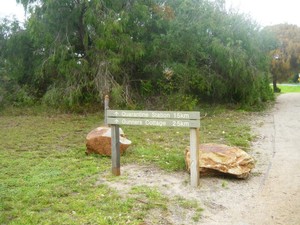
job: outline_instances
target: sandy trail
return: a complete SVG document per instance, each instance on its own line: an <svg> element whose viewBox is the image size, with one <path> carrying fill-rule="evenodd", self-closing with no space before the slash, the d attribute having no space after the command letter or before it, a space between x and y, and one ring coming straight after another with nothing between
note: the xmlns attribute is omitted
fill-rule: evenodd
<svg viewBox="0 0 300 225"><path fill-rule="evenodd" d="M262 128L262 133L272 133L271 138L271 142L272 156L269 162L269 166L265 172L260 189L251 203L252 203L245 220L250 224L300 224L300 94L284 94L279 96L273 112L270 116L273 120L273 129L271 126L267 129Z"/></svg>
<svg viewBox="0 0 300 225"><path fill-rule="evenodd" d="M236 198L231 193L227 193L219 202L226 207L226 210L221 211L214 215L210 215L206 221L201 224L233 224L254 225L275 224L296 225L300 225L300 94L283 94L278 97L274 108L271 112L261 117L255 117L253 121L253 129L259 136L258 140L254 142L252 147L254 156L257 161L257 165L254 171L258 176L251 177L246 184L241 184L239 189L236 193ZM236 204L232 205L230 198L237 199Z"/></svg>

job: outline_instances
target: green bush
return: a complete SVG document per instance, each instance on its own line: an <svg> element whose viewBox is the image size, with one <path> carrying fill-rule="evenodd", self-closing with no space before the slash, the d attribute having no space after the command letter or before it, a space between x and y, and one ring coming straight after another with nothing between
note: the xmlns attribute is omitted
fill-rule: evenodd
<svg viewBox="0 0 300 225"><path fill-rule="evenodd" d="M299 76L297 72L293 77L292 81L295 83L299 83Z"/></svg>
<svg viewBox="0 0 300 225"><path fill-rule="evenodd" d="M63 93L59 89L55 87L51 87L46 93L43 97L42 99L42 103L49 106L57 106L62 103L62 101Z"/></svg>
<svg viewBox="0 0 300 225"><path fill-rule="evenodd" d="M111 106L119 108L120 107L125 107L126 105L126 97L124 95L124 91L122 86L120 85L116 85L118 86L113 87L111 91Z"/></svg>
<svg viewBox="0 0 300 225"><path fill-rule="evenodd" d="M42 99L42 103L49 106L64 108L69 109L75 108L79 106L81 102L80 100L82 96L81 90L80 87L72 86L64 88L60 87L52 86L46 93L43 97Z"/></svg>
<svg viewBox="0 0 300 225"><path fill-rule="evenodd" d="M9 105L20 106L31 106L35 103L35 99L30 92L30 88L26 85L22 86L18 85L14 80L6 79L5 80L2 76L2 79L0 79L0 102L1 106Z"/></svg>
<svg viewBox="0 0 300 225"><path fill-rule="evenodd" d="M180 94L175 94L168 96L167 101L167 108L170 110L175 110L190 111L195 110L196 107L198 103L198 100L192 96L182 94L178 93Z"/></svg>

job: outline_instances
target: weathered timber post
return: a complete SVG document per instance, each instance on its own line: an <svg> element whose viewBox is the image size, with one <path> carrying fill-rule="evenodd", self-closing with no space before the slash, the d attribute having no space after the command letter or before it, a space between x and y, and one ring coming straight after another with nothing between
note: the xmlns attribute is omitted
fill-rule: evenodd
<svg viewBox="0 0 300 225"><path fill-rule="evenodd" d="M118 176L120 175L120 150L119 129L119 125L111 125L111 140L112 150L111 154L112 160L112 171L113 175Z"/></svg>
<svg viewBox="0 0 300 225"><path fill-rule="evenodd" d="M194 187L198 187L199 183L200 174L199 173L199 128L191 128L190 131L190 163L191 161L190 168L190 172L191 186Z"/></svg>
<svg viewBox="0 0 300 225"><path fill-rule="evenodd" d="M107 95L105 96L104 105L104 123L106 127L108 125L107 120L107 111L109 108L109 96Z"/></svg>
<svg viewBox="0 0 300 225"><path fill-rule="evenodd" d="M111 151L112 167L112 171L113 175L119 176L120 174L120 150L119 129L119 125L111 125ZM109 110L109 96L107 95L105 96L104 105L104 122L107 127L108 123L107 118L108 117L107 110Z"/></svg>

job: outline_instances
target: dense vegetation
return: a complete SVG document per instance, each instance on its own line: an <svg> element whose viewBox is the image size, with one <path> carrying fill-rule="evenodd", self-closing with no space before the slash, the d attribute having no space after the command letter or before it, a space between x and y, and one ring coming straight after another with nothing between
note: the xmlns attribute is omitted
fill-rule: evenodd
<svg viewBox="0 0 300 225"><path fill-rule="evenodd" d="M139 107L143 104L161 103L161 107L166 108L189 109L194 107L198 101L207 101L237 103L243 105L257 105L272 98L273 94L269 86L270 68L270 60L268 54L274 46L267 33L249 18L244 15L225 9L224 1L192 0L133 0L129 1L113 0L62 0L58 1L16 0L23 5L29 14L23 27L16 21L2 20L0 27L0 103L30 104L38 102L48 105L72 108L81 105L101 103L105 94L109 93L115 106Z"/></svg>

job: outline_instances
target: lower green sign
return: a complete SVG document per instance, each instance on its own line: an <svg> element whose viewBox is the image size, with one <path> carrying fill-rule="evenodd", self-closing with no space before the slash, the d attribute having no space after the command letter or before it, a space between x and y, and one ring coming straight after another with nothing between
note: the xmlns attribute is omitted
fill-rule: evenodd
<svg viewBox="0 0 300 225"><path fill-rule="evenodd" d="M131 125L150 126L170 127L184 127L199 128L200 126L200 120L186 120L158 119L149 119L131 118L107 118L107 123L109 124L122 125Z"/></svg>

